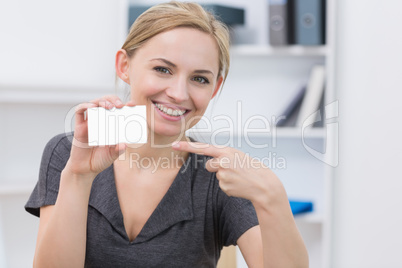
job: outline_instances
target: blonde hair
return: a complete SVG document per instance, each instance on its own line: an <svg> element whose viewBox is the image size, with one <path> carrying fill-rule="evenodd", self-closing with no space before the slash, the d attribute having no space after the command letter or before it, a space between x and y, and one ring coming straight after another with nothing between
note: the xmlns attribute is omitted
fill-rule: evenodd
<svg viewBox="0 0 402 268"><path fill-rule="evenodd" d="M136 49L140 48L146 41L160 33L180 27L187 27L196 29L211 35L216 41L219 48L219 71L218 78L221 74L225 82L229 69L230 61L229 49L230 41L228 27L220 21L216 19L214 15L206 11L198 3L172 1L170 2L156 5L150 8L138 17L131 27L126 40L122 47L130 57L135 54Z"/></svg>

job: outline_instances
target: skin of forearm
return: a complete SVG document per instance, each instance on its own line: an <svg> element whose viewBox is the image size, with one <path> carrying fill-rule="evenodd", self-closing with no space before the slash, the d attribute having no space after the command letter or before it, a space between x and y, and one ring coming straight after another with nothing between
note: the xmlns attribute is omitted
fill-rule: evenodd
<svg viewBox="0 0 402 268"><path fill-rule="evenodd" d="M94 175L84 177L75 175L65 169L61 175L59 191L58 197L49 217L47 224L44 228L42 235L38 239L38 246L35 254L34 263L34 267L84 267L85 258L87 218L89 197Z"/></svg>
<svg viewBox="0 0 402 268"><path fill-rule="evenodd" d="M263 245L264 268L294 268L308 268L309 264L307 251L302 238L299 232L293 217L284 189L275 192L283 192L269 202L266 200L261 200L253 202L256 211L260 226Z"/></svg>

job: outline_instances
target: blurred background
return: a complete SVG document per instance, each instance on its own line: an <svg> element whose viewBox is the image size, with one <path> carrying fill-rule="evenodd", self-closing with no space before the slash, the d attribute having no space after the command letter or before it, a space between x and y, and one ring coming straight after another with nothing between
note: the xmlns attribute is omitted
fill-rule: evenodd
<svg viewBox="0 0 402 268"><path fill-rule="evenodd" d="M188 134L202 141L219 143L238 148L264 160L284 182L290 200L307 202L313 206L308 212L295 215L296 221L309 250L311 267L357 268L402 267L402 212L402 178L400 170L402 159L402 126L398 121L401 115L402 57L402 37L398 33L402 24L402 1L325 0L324 16L321 22L325 38L311 43L295 40L277 44L272 34L273 5L283 5L291 1L203 0L199 3L235 8L242 11L243 21L232 23L232 65L229 76L221 95L213 101L206 113L206 120ZM32 267L39 219L25 212L24 206L37 180L42 151L48 140L55 135L72 129L72 110L76 104L108 94L126 95L126 87L115 83L114 56L125 40L134 6L149 6L163 1L105 0L92 1L86 0L54 1L2 0L0 6L0 267ZM312 75L314 66L324 66L325 80L320 95L315 98L321 100L321 117L315 118L319 125L299 124L300 118L275 128L274 119L287 112L303 88L307 88L300 105L304 107L312 81L320 81ZM246 267L241 254L237 252L237 267ZM295 0L304 7L321 1ZM253 129L249 135L244 135L243 128ZM212 122L211 128L204 122ZM260 148L256 145L268 145Z"/></svg>

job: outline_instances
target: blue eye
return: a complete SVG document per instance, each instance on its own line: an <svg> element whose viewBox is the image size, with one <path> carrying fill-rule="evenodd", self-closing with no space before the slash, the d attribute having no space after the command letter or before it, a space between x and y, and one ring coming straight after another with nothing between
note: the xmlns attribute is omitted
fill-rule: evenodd
<svg viewBox="0 0 402 268"><path fill-rule="evenodd" d="M166 68L162 67L155 67L154 70L156 70L158 72L166 74L171 74L170 70Z"/></svg>
<svg viewBox="0 0 402 268"><path fill-rule="evenodd" d="M202 84L209 84L209 80L207 78L203 77L195 77L194 76L193 81L195 81Z"/></svg>

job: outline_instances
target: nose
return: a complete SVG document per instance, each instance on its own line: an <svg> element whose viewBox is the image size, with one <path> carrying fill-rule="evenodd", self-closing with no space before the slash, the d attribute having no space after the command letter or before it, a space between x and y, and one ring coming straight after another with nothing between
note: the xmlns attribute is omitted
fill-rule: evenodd
<svg viewBox="0 0 402 268"><path fill-rule="evenodd" d="M168 97L173 100L177 103L181 103L189 99L188 88L188 80L182 77L177 77L179 78L175 79L173 83L171 83L169 87L165 91Z"/></svg>

